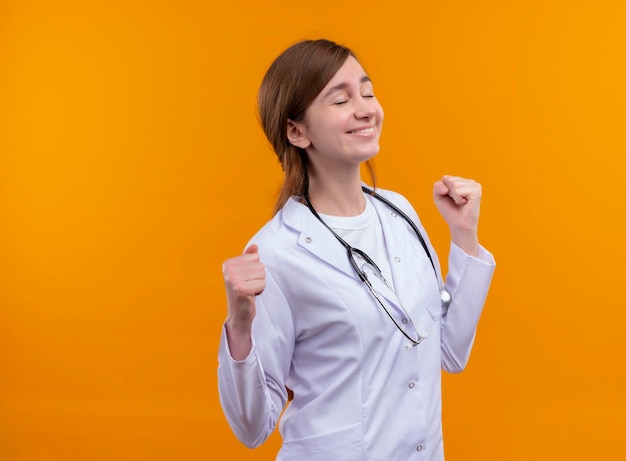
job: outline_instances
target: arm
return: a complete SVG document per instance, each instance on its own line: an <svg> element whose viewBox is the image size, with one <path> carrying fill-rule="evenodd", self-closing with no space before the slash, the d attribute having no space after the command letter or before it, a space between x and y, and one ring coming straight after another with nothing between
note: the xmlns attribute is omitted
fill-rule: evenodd
<svg viewBox="0 0 626 461"><path fill-rule="evenodd" d="M452 301L442 320L442 367L448 372L458 372L463 370L469 358L475 335L477 325L487 294L495 265L492 255L479 245L477 233L482 187L475 181L452 176L445 176L434 184L434 199L437 207L450 229L452 239L445 288L450 293Z"/></svg>
<svg viewBox="0 0 626 461"><path fill-rule="evenodd" d="M478 323L487 294L495 267L495 263L491 254L480 245L477 251L478 257L470 256L452 242L449 255L448 272L445 283L445 289L450 293L452 300L447 312L442 316L441 333L442 365L443 369L449 372L459 372L464 369L469 359Z"/></svg>
<svg viewBox="0 0 626 461"><path fill-rule="evenodd" d="M223 269L227 292L228 314L223 329L219 348L218 387L222 408L231 428L240 441L251 448L261 445L273 431L287 400L287 393L284 385L290 366L294 342L290 309L281 291L260 261L256 245L251 245L241 256L225 261Z"/></svg>

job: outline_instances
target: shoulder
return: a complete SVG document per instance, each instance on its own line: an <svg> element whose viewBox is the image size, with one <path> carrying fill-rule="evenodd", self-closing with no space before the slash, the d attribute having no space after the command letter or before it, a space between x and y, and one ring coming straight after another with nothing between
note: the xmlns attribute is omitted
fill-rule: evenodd
<svg viewBox="0 0 626 461"><path fill-rule="evenodd" d="M389 200L393 203L397 205L399 204L411 206L408 200L402 194L392 190L386 189L376 188L375 192Z"/></svg>
<svg viewBox="0 0 626 461"><path fill-rule="evenodd" d="M395 191L378 188L375 191L378 196L384 199L397 208L408 218L420 228L422 233L425 233L421 220L413 206L405 196ZM379 216L384 216L384 213L380 213L385 208L389 206L373 197L369 200L371 200L377 208L379 210Z"/></svg>
<svg viewBox="0 0 626 461"><path fill-rule="evenodd" d="M259 248L259 256L267 261L280 258L294 249L298 244L298 239L300 235L299 215L298 204L294 199L290 199L281 210L280 210L261 228L256 233L247 243L246 247L252 244L256 244Z"/></svg>
<svg viewBox="0 0 626 461"><path fill-rule="evenodd" d="M375 190L376 194L377 194L390 202L394 205L399 208L407 214L416 215L416 213L413 207L406 197L400 193L388 189L376 188ZM373 189L369 186L365 186L371 189Z"/></svg>

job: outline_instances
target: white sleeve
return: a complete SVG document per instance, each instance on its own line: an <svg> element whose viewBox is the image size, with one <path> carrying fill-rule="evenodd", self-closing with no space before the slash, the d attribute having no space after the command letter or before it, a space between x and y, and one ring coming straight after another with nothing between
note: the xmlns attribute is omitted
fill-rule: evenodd
<svg viewBox="0 0 626 461"><path fill-rule="evenodd" d="M445 282L445 287L451 296L451 302L447 311L442 318L441 335L442 363L443 369L449 372L459 372L463 370L468 362L475 336L478 323L486 298L495 267L494 257L480 245L478 257L469 256L452 242L449 255L448 272Z"/></svg>
<svg viewBox="0 0 626 461"><path fill-rule="evenodd" d="M257 314L253 322L252 349L248 357L241 361L234 360L230 354L224 326L223 326L218 357L218 387L221 406L233 432L242 443L251 448L256 447L263 443L274 430L279 417L287 401L287 394L285 383L290 367L294 346L293 327L291 321L291 313L281 292L270 276L266 273L266 288L256 301Z"/></svg>

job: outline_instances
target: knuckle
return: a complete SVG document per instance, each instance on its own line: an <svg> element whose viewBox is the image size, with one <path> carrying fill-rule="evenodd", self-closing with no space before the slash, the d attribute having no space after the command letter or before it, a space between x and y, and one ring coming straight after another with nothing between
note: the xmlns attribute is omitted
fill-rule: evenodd
<svg viewBox="0 0 626 461"><path fill-rule="evenodd" d="M232 276L233 270L232 264L228 262L227 262L223 264L222 269L224 275L229 277Z"/></svg>

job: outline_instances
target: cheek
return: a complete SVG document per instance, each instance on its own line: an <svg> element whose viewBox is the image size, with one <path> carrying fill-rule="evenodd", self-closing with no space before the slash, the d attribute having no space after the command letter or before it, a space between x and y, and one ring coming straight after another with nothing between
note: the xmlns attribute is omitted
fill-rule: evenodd
<svg viewBox="0 0 626 461"><path fill-rule="evenodd" d="M381 105L380 107L379 105L378 114L378 125L381 127L384 119L384 112Z"/></svg>

